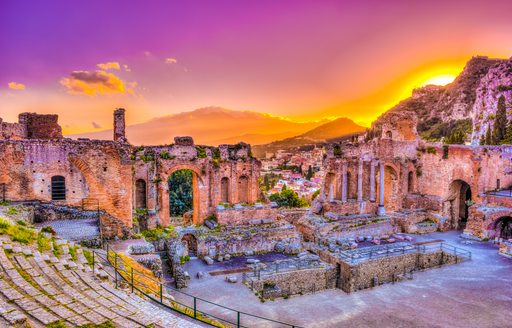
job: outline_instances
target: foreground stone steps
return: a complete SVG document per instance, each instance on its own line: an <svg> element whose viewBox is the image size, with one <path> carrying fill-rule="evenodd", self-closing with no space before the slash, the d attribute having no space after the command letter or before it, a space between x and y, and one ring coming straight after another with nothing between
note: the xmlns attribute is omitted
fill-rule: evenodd
<svg viewBox="0 0 512 328"><path fill-rule="evenodd" d="M85 258L77 257L78 264L73 261L68 253L61 259L52 256L31 252L16 245L0 244L0 327L3 319L11 326L21 325L25 323L33 324L34 327L40 327L61 320L70 326L75 326L89 324L100 324L110 320L117 327L146 327L152 325L156 327L198 327L195 323L180 318L169 311L158 306L136 295L123 292L112 287L107 281L103 281L95 277L90 267L83 264Z"/></svg>

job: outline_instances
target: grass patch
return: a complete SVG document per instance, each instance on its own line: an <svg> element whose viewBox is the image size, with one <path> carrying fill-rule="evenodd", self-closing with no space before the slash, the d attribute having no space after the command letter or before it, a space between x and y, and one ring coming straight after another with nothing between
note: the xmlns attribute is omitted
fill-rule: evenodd
<svg viewBox="0 0 512 328"><path fill-rule="evenodd" d="M42 232L39 232L38 234L37 241L38 251L42 253L51 251L52 249L52 242L50 238L46 238Z"/></svg>
<svg viewBox="0 0 512 328"><path fill-rule="evenodd" d="M175 229L173 226L169 226L165 228L162 227L158 227L154 229L144 230L143 230L139 233L142 234L146 240L147 241L156 241L162 239L167 239L175 235Z"/></svg>
<svg viewBox="0 0 512 328"><path fill-rule="evenodd" d="M83 252L84 256L86 259L90 267L91 266L93 265L93 256L92 251L85 249L83 249Z"/></svg>
<svg viewBox="0 0 512 328"><path fill-rule="evenodd" d="M6 219L0 219L0 234L6 234L10 236L13 241L19 242L23 244L29 244L36 240L37 234L35 230L18 224L14 225L10 224Z"/></svg>
<svg viewBox="0 0 512 328"><path fill-rule="evenodd" d="M74 245L76 246L69 246L69 253L73 261L77 261L77 252L78 246Z"/></svg>

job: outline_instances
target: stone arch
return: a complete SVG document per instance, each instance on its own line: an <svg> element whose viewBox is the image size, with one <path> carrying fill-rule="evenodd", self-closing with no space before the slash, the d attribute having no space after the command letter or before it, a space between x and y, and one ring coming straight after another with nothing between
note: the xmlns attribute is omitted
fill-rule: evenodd
<svg viewBox="0 0 512 328"><path fill-rule="evenodd" d="M65 177L63 176L58 175L56 176L52 176L51 179L51 199L57 201L62 200L66 200L66 186Z"/></svg>
<svg viewBox="0 0 512 328"><path fill-rule="evenodd" d="M193 205L192 224L202 224L201 216L205 217L203 206L202 204L208 204L209 193L204 193L200 191L205 187L204 178L205 173L197 166L188 164L181 164L169 167L168 169L163 171L162 176L162 181L165 181L161 194L161 202L160 200L161 207L160 212L163 224L169 224L170 220L169 191L169 186L167 182L173 173L180 170L189 170L193 172L192 177Z"/></svg>
<svg viewBox="0 0 512 328"><path fill-rule="evenodd" d="M249 201L249 179L247 176L243 175L239 177L238 182L238 203L248 203Z"/></svg>
<svg viewBox="0 0 512 328"><path fill-rule="evenodd" d="M182 236L181 240L184 245L187 249L190 256L196 256L198 251L198 242L196 237L192 234L186 234Z"/></svg>
<svg viewBox="0 0 512 328"><path fill-rule="evenodd" d="M472 197L472 193L470 185L465 181L460 179L456 179L450 183L448 195L445 200L446 209L451 220L451 227L454 229L464 229L468 220L469 216L469 206L471 206Z"/></svg>
<svg viewBox="0 0 512 328"><path fill-rule="evenodd" d="M499 218L495 221L493 225L493 229L495 232L495 237L501 238L505 240L512 239L512 216L508 215L507 216L503 216Z"/></svg>
<svg viewBox="0 0 512 328"><path fill-rule="evenodd" d="M143 179L137 179L135 185L135 208L139 209L143 208L147 208L147 185L145 180Z"/></svg>
<svg viewBox="0 0 512 328"><path fill-rule="evenodd" d="M227 177L223 177L221 180L220 190L221 202L224 203L230 203L229 190L229 178Z"/></svg>

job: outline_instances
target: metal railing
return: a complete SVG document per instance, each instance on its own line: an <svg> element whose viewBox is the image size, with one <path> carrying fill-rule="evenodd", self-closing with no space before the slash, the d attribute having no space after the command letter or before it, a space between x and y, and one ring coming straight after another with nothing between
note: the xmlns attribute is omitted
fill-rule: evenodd
<svg viewBox="0 0 512 328"><path fill-rule="evenodd" d="M488 191L484 194L495 196L502 197L512 197L512 188L510 189L496 190Z"/></svg>
<svg viewBox="0 0 512 328"><path fill-rule="evenodd" d="M343 260L348 261L352 264L356 262L360 262L368 260L413 253L423 253L432 252L440 250L453 255L464 258L471 259L471 252L467 250L448 244L442 242L440 243L436 243L420 245L402 245L400 246L388 245L384 248L374 249L372 247L365 253L361 252L357 253L353 252L341 252L340 256Z"/></svg>
<svg viewBox="0 0 512 328"><path fill-rule="evenodd" d="M108 249L107 244L107 255L103 256L95 251L92 252L93 272L97 258L101 259L105 264L114 269L114 275L107 273L114 281L116 289L121 282L127 283L132 292L136 291L153 301L168 309L188 316L192 318L215 327L248 327L257 326L302 328L299 326L233 309L189 294L162 283L158 280L134 269L128 264L116 253ZM168 295L166 291L170 291L172 295Z"/></svg>

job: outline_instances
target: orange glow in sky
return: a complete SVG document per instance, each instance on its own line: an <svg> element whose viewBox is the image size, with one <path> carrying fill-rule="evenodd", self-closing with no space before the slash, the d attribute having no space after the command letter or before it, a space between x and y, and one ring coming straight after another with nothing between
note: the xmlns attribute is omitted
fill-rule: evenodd
<svg viewBox="0 0 512 328"><path fill-rule="evenodd" d="M323 118L347 117L366 127L381 114L409 96L413 89L429 84L443 85L452 82L472 56L481 55L498 58L509 58L512 54L512 0L495 0L491 6L485 1L432 0L415 2L395 0L384 1L362 0L326 1L235 1L231 0L179 2L167 1L140 2L108 1L74 2L56 0L48 2L0 1L0 118L12 123L20 112L57 113L65 134L93 131L112 128L112 110L117 107L127 108L127 124L132 125L160 117L211 106L266 113L296 121L317 121Z"/></svg>

